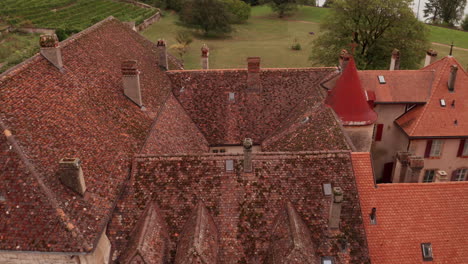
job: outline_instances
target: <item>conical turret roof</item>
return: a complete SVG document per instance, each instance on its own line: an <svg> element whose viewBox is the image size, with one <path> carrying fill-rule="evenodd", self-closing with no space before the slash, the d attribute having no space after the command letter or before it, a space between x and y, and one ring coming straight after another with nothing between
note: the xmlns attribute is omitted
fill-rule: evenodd
<svg viewBox="0 0 468 264"><path fill-rule="evenodd" d="M354 59L351 57L347 66L342 74L337 81L335 86L329 93L325 101L325 103L333 109L340 118L344 125L366 125L374 123L377 119L377 114L368 104L365 92L362 87L355 64Z"/></svg>

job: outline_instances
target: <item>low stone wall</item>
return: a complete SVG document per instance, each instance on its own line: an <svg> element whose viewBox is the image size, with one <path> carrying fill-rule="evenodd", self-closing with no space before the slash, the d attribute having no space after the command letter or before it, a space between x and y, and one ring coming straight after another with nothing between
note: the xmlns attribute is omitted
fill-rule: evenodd
<svg viewBox="0 0 468 264"><path fill-rule="evenodd" d="M17 31L27 33L34 33L51 34L55 34L55 29L41 28L35 28L25 27L21 27L16 29Z"/></svg>
<svg viewBox="0 0 468 264"><path fill-rule="evenodd" d="M129 3L139 7L151 9L151 8L155 8L147 4L136 1L130 0L119 0L117 1Z"/></svg>
<svg viewBox="0 0 468 264"><path fill-rule="evenodd" d="M0 30L0 36L3 36L8 34L13 31L13 28L9 26L1 29Z"/></svg>
<svg viewBox="0 0 468 264"><path fill-rule="evenodd" d="M138 32L143 30L150 26L151 25L155 22L159 21L159 20L161 16L160 12L157 12L157 13L150 17L146 19L140 24L136 26L136 28Z"/></svg>

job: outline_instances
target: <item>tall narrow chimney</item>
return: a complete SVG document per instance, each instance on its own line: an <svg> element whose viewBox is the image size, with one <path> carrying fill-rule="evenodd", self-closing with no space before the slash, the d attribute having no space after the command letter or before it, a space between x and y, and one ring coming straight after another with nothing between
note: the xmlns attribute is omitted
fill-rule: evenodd
<svg viewBox="0 0 468 264"><path fill-rule="evenodd" d="M86 192L86 187L81 166L81 162L79 158L64 158L59 161L59 168L58 172L60 181L66 186L72 190L82 195Z"/></svg>
<svg viewBox="0 0 468 264"><path fill-rule="evenodd" d="M159 39L157 42L157 48L159 55L159 65L162 69L166 70L170 69L168 67L167 50L166 47L166 43L164 39Z"/></svg>
<svg viewBox="0 0 468 264"><path fill-rule="evenodd" d="M410 156L408 157L409 163L409 167L405 182L410 183L415 183L419 182L419 176L421 172L424 167L424 159L421 157L414 156Z"/></svg>
<svg viewBox="0 0 468 264"><path fill-rule="evenodd" d="M201 49L201 61L202 69L209 69L209 49L207 45L205 44L204 43Z"/></svg>
<svg viewBox="0 0 468 264"><path fill-rule="evenodd" d="M350 55L346 49L342 49L339 56L339 64L341 71L342 72L343 72L348 64L350 59Z"/></svg>
<svg viewBox="0 0 468 264"><path fill-rule="evenodd" d="M260 57L249 57L247 58L248 68L248 72L247 87L249 91L251 91L260 92L262 87L261 88L260 71Z"/></svg>
<svg viewBox="0 0 468 264"><path fill-rule="evenodd" d="M123 62L121 68L123 77L122 80L123 80L124 94L135 103L139 106L143 105L141 97L140 84L139 75L140 73L137 68L137 60L128 60Z"/></svg>
<svg viewBox="0 0 468 264"><path fill-rule="evenodd" d="M63 68L62 56L61 55L61 50L59 46L59 42L57 37L55 34L49 35L51 34L47 34L45 35L41 35L40 38L40 51L41 55L54 65L56 67L60 70Z"/></svg>
<svg viewBox="0 0 468 264"><path fill-rule="evenodd" d="M389 71L398 70L400 69L400 51L398 49L394 49L392 52L391 63L390 62L390 67Z"/></svg>
<svg viewBox="0 0 468 264"><path fill-rule="evenodd" d="M448 82L448 89L450 92L454 92L455 90L456 77L457 77L458 66L456 65L451 65L450 70L450 74Z"/></svg>
<svg viewBox="0 0 468 264"><path fill-rule="evenodd" d="M245 138L243 142L244 156L244 163L243 161L244 168L244 172L252 172L252 151L253 143L252 139L248 138Z"/></svg>
<svg viewBox="0 0 468 264"><path fill-rule="evenodd" d="M437 59L437 55L438 55L437 51L433 50L434 49L429 49L428 51L427 49L426 55L424 67L425 67L431 64Z"/></svg>
<svg viewBox="0 0 468 264"><path fill-rule="evenodd" d="M339 187L334 187L333 190L333 199L330 210L329 223L329 228L334 229L338 229L339 227L341 216L341 210L343 198L343 192L341 188Z"/></svg>

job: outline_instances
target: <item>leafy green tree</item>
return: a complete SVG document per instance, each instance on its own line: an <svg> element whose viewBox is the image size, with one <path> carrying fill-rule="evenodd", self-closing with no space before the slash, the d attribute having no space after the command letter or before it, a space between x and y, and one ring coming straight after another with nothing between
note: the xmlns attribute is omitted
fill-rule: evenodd
<svg viewBox="0 0 468 264"><path fill-rule="evenodd" d="M466 15L464 20L462 21L461 26L463 30L468 31L468 15Z"/></svg>
<svg viewBox="0 0 468 264"><path fill-rule="evenodd" d="M458 22L463 18L464 10L466 6L467 0L428 0L425 6L424 13L424 17L433 23L445 23L452 26Z"/></svg>
<svg viewBox="0 0 468 264"><path fill-rule="evenodd" d="M324 4L323 3L322 7L327 7L327 8L332 6L332 5L334 1L332 0L326 0Z"/></svg>
<svg viewBox="0 0 468 264"><path fill-rule="evenodd" d="M298 3L297 0L267 0L268 5L269 4L273 11L277 13L279 18L282 18L287 15L297 10Z"/></svg>
<svg viewBox="0 0 468 264"><path fill-rule="evenodd" d="M180 15L180 21L184 26L201 30L206 35L213 33L217 34L228 33L232 31L231 22L232 21L231 14L227 9L226 4L218 0L190 0L185 3Z"/></svg>
<svg viewBox="0 0 468 264"><path fill-rule="evenodd" d="M425 25L417 20L409 6L409 0L335 0L329 14L321 25L321 34L314 40L312 52L310 59L314 64L323 65L336 65L340 51L344 49L350 49L350 43L354 43L354 56L359 69L387 69L392 51L395 47L401 51L400 68L418 68L420 62L424 55L424 51L429 48L428 31Z"/></svg>
<svg viewBox="0 0 468 264"><path fill-rule="evenodd" d="M243 23L243 22L247 21L250 16L251 9L250 5L243 1L239 0L221 0L225 3L228 10L231 14L231 22L235 24Z"/></svg>

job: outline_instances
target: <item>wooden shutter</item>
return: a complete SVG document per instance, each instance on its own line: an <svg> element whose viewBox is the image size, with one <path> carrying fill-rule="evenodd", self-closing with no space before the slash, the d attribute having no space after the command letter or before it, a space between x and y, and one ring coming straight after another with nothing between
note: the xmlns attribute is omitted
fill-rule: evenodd
<svg viewBox="0 0 468 264"><path fill-rule="evenodd" d="M384 125L382 124L377 124L376 132L375 141L381 141L382 139L383 129Z"/></svg>
<svg viewBox="0 0 468 264"><path fill-rule="evenodd" d="M427 143L424 157L426 157L424 158L430 157L431 150L432 146L433 140L427 140Z"/></svg>
<svg viewBox="0 0 468 264"><path fill-rule="evenodd" d="M460 140L460 144L458 150L457 157L461 157L463 155L463 151L465 143L465 139L461 139L463 140Z"/></svg>

